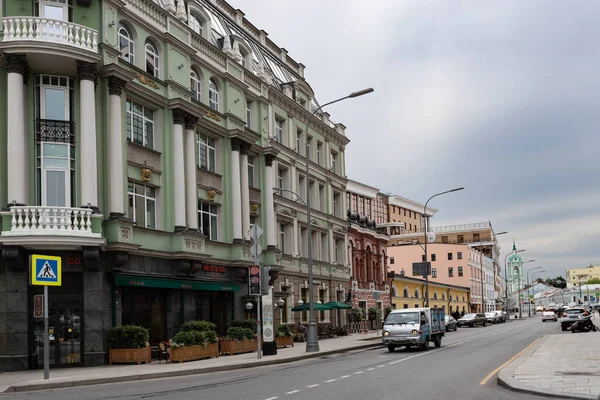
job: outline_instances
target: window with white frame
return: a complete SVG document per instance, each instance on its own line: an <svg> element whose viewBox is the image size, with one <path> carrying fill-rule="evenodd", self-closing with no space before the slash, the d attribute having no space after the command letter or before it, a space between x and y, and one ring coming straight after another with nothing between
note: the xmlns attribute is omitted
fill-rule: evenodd
<svg viewBox="0 0 600 400"><path fill-rule="evenodd" d="M302 151L302 138L303 134L301 129L297 129L296 144L296 152L301 153Z"/></svg>
<svg viewBox="0 0 600 400"><path fill-rule="evenodd" d="M216 152L215 139L211 138L204 134L198 134L198 154L199 162L198 164L200 168L213 172L215 172L216 166L215 157L216 159Z"/></svg>
<svg viewBox="0 0 600 400"><path fill-rule="evenodd" d="M214 78L209 79L209 107L215 111L219 111L219 91L218 86Z"/></svg>
<svg viewBox="0 0 600 400"><path fill-rule="evenodd" d="M319 141L317 141L316 158L316 163L319 165L321 165L321 153L323 145L323 143Z"/></svg>
<svg viewBox="0 0 600 400"><path fill-rule="evenodd" d="M127 139L132 142L139 144L152 149L153 148L154 118L154 111L135 102L130 100L126 100L126 127Z"/></svg>
<svg viewBox="0 0 600 400"><path fill-rule="evenodd" d="M200 228L202 233L207 236L211 240L218 240L218 206L216 205L201 201L198 201L198 224Z"/></svg>
<svg viewBox="0 0 600 400"><path fill-rule="evenodd" d="M309 136L308 136L306 140L307 140L308 154L309 160L313 160L312 149L313 138Z"/></svg>
<svg viewBox="0 0 600 400"><path fill-rule="evenodd" d="M306 228L304 227L300 227L300 241L299 245L301 258L302 257L308 257L308 232Z"/></svg>
<svg viewBox="0 0 600 400"><path fill-rule="evenodd" d="M190 87L192 94L192 98L198 101L202 101L202 89L200 77L198 73L193 69L192 68L190 75Z"/></svg>
<svg viewBox="0 0 600 400"><path fill-rule="evenodd" d="M247 100L246 103L246 127L249 127L247 128L252 129L253 125L252 111L253 107L253 102L249 100Z"/></svg>
<svg viewBox="0 0 600 400"><path fill-rule="evenodd" d="M279 249L283 254L287 254L289 250L286 245L286 224L282 223L279 223L278 236L278 241Z"/></svg>
<svg viewBox="0 0 600 400"><path fill-rule="evenodd" d="M306 200L306 180L304 175L299 175L298 178L298 192L301 197L305 200Z"/></svg>
<svg viewBox="0 0 600 400"><path fill-rule="evenodd" d="M156 228L156 189L152 187L130 181L128 181L128 197L129 201L128 216L139 226L149 228Z"/></svg>
<svg viewBox="0 0 600 400"><path fill-rule="evenodd" d="M130 30L125 26L119 23L118 34L119 47L122 59L132 64L134 64L135 59L134 42L133 36Z"/></svg>
<svg viewBox="0 0 600 400"><path fill-rule="evenodd" d="M280 143L283 143L284 122L282 119L276 118L275 121L275 140Z"/></svg>
<svg viewBox="0 0 600 400"><path fill-rule="evenodd" d="M336 256L335 262L339 265L343 265L344 263L344 258L345 244L344 238L336 238L335 241L335 258Z"/></svg>
<svg viewBox="0 0 600 400"><path fill-rule="evenodd" d="M202 36L203 36L204 22L204 21L198 14L194 12L190 12L188 18L188 26L195 32Z"/></svg>
<svg viewBox="0 0 600 400"><path fill-rule="evenodd" d="M329 242L327 233L323 232L320 235L320 260L323 261L328 261L329 259L329 248L328 244Z"/></svg>
<svg viewBox="0 0 600 400"><path fill-rule="evenodd" d="M255 173L254 171L255 157L251 156L248 156L248 162L247 166L248 170L248 183L249 187L255 187Z"/></svg>
<svg viewBox="0 0 600 400"><path fill-rule="evenodd" d="M319 200L319 210L326 212L327 210L326 198L325 193L325 185L321 184L319 184L318 192Z"/></svg>
<svg viewBox="0 0 600 400"><path fill-rule="evenodd" d="M156 47L151 41L147 40L145 45L146 67L146 72L150 74L156 78L159 78L159 70L160 72L159 63L159 55Z"/></svg>
<svg viewBox="0 0 600 400"><path fill-rule="evenodd" d="M248 68L248 54L245 50L241 49L240 48L240 52L241 58L240 63L244 68Z"/></svg>
<svg viewBox="0 0 600 400"><path fill-rule="evenodd" d="M331 165L329 166L332 172L337 172L336 166L337 158L337 153L333 152L331 154Z"/></svg>
<svg viewBox="0 0 600 400"><path fill-rule="evenodd" d="M342 213L341 214L342 202L342 197L341 193L337 192L334 192L333 199L333 212L334 216L340 217Z"/></svg>

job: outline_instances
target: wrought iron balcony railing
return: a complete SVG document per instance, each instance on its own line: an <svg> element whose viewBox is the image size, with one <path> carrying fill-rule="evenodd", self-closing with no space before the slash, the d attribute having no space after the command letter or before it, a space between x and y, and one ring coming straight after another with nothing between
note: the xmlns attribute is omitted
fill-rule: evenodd
<svg viewBox="0 0 600 400"><path fill-rule="evenodd" d="M53 120L45 119L35 119L36 129L36 142L53 142L68 143L75 144L75 139L74 122L70 121Z"/></svg>

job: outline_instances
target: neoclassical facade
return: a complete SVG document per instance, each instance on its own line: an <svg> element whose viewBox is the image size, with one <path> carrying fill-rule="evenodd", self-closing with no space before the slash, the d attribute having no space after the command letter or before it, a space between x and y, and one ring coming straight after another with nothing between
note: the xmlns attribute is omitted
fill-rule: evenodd
<svg viewBox="0 0 600 400"><path fill-rule="evenodd" d="M290 310L308 291L306 260L302 238L310 231L313 236L315 284L312 290L322 301L347 296L349 265L343 250L346 237L343 202L345 186L344 150L348 142L343 124L333 124L326 113L318 113L307 130L303 127L319 103L304 77L304 67L223 0L108 0L88 3L70 0L41 0L34 2L3 2L2 14L3 31L0 52L0 150L1 257L0 286L0 371L35 368L41 356L42 321L33 317L33 298L42 288L27 285L29 255L42 254L62 257L64 286L50 289L51 326L56 345L51 350L53 366L100 365L107 361L106 331L120 324L138 324L149 328L151 343L170 339L184 321L194 319L212 320L223 333L232 319L246 316L248 267L255 261L250 251L250 228L253 223L262 227L260 264L272 267L276 295L287 301L278 318L295 323ZM309 195L314 206L313 220L308 225L301 206L285 194L273 194L276 187L301 191L300 171L306 161L298 150L305 139L312 145Z"/></svg>

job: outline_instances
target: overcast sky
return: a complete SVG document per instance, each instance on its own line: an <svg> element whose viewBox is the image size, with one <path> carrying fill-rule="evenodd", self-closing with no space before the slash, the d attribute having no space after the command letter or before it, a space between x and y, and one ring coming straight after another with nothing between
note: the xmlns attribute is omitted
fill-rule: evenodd
<svg viewBox="0 0 600 400"><path fill-rule="evenodd" d="M274 43L289 50L289 55L306 66L305 75L321 104L367 86L375 88L374 94L341 102L328 109L333 121L345 123L351 143L347 146L346 163L348 177L422 203L432 194L463 185L466 190L436 198L429 204L439 209L431 225L440 225L490 221L496 231L510 232L499 237L503 259L515 238L518 248L527 248L523 258L537 260L527 266L544 266L548 276L564 275L566 269L600 263L600 2L594 0L556 1L529 1L326 0L229 0L234 7L241 9L255 26L268 32Z"/></svg>

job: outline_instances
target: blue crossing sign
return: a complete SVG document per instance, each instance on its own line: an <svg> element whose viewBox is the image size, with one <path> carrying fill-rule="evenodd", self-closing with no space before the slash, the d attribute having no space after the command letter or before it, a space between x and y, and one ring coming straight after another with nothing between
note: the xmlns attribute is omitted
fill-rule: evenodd
<svg viewBox="0 0 600 400"><path fill-rule="evenodd" d="M62 270L61 265L61 257L38 255L32 255L30 264L31 264L30 272L32 285L52 286L61 286L62 282L62 278L61 274Z"/></svg>

